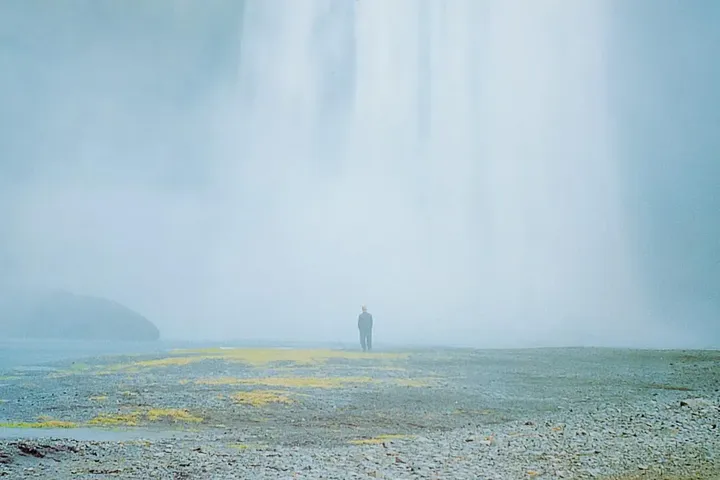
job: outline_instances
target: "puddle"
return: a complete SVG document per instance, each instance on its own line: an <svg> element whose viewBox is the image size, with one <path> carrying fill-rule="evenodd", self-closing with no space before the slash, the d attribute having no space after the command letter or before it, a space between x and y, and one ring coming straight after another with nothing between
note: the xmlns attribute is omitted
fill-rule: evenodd
<svg viewBox="0 0 720 480"><path fill-rule="evenodd" d="M0 428L0 439L32 439L43 438L66 439L81 441L111 441L154 440L183 436L185 432L152 430L148 429L115 429L85 428L81 427L79 428Z"/></svg>

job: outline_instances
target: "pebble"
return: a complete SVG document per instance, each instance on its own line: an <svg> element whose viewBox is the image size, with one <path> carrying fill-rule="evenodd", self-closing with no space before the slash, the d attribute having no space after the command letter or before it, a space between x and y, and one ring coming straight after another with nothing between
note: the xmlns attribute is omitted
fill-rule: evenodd
<svg viewBox="0 0 720 480"><path fill-rule="evenodd" d="M322 392L325 400L292 414L286 425L278 420L253 428L245 425L240 429L231 425L220 430L194 432L180 440L160 439L146 446L136 442L84 442L65 440L33 440L34 444L78 447L78 452L62 451L38 459L14 455L12 463L1 467L12 478L33 477L42 473L41 468L57 472L56 478L72 477L72 471L80 478L123 476L130 478L202 478L221 480L239 478L267 479L284 478L443 478L462 479L582 478L646 472L690 469L710 472L718 463L713 452L720 452L720 436L717 431L717 381L706 371L694 383L682 381L693 388L693 398L685 398L685 394L666 390L632 396L618 387L577 389L579 396L562 396L563 409L550 404L542 411L519 407L509 413L507 420L488 422L480 416L449 426L444 423L453 419L452 415L443 416L437 412L456 400L451 385L436 390L438 396L448 395L435 406L394 399L399 404L385 412L379 401L376 408L386 413L382 427L391 431L408 418L421 423L436 415L435 426L418 429L416 437L368 445L350 445L345 435L366 438L351 427L341 431L337 429L308 429L308 424L314 424L336 406L349 404L342 390ZM272 446L229 450L222 445L267 443ZM0 452L17 450L17 442L0 440ZM358 408L356 415L369 415L365 426L373 424L371 403L367 409ZM464 395L477 394L469 383L463 386ZM22 408L39 408L33 403L23 403ZM151 397L155 392L144 388L143 393ZM362 390L353 390L352 395L363 395ZM488 405L480 404L476 410L486 409Z"/></svg>

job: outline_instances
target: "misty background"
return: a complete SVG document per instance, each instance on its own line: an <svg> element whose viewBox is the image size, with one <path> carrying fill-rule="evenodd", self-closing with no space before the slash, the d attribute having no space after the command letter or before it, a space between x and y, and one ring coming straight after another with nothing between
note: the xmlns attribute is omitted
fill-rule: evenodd
<svg viewBox="0 0 720 480"><path fill-rule="evenodd" d="M375 317L377 341L466 344L475 346L588 345L655 346L716 346L720 345L720 58L720 3L710 0L561 1L399 0L235 0L144 2L73 0L54 2L0 0L0 286L50 287L112 298L146 315L170 339L270 338L300 340L355 340L355 319L363 303Z"/></svg>

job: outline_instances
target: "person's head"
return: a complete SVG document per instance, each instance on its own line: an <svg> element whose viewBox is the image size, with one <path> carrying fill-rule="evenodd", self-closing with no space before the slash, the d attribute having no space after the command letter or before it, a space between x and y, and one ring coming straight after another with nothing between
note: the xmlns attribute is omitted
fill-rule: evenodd
<svg viewBox="0 0 720 480"><path fill-rule="evenodd" d="M364 304L361 308L363 313L367 312L367 308Z"/></svg>

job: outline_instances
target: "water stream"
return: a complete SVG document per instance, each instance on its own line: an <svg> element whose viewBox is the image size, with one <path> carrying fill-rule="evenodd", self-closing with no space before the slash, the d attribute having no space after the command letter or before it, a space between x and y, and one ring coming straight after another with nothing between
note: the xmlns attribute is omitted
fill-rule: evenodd
<svg viewBox="0 0 720 480"><path fill-rule="evenodd" d="M269 209L263 227L289 242L283 264L317 287L296 293L317 304L330 293L355 298L393 298L381 307L392 318L443 317L443 330L458 332L469 323L459 313L475 312L477 328L485 333L508 320L520 335L530 338L577 329L608 336L641 332L644 297L621 199L624 172L613 154L613 127L607 94L606 4L599 2L544 0L529 2L463 0L247 1L243 16L236 123L241 166L227 181ZM328 278L325 290L317 284L318 250L332 252L334 262L322 266ZM347 278L359 270L374 274Z"/></svg>

